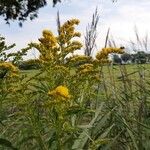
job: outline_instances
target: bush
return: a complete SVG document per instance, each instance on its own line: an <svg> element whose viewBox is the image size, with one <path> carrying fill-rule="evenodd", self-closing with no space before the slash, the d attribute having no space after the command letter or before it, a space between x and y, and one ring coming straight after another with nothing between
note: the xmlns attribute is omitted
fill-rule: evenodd
<svg viewBox="0 0 150 150"><path fill-rule="evenodd" d="M19 69L23 70L27 70L38 69L40 68L40 63L38 59L31 59L29 60L20 62L18 66L19 68Z"/></svg>

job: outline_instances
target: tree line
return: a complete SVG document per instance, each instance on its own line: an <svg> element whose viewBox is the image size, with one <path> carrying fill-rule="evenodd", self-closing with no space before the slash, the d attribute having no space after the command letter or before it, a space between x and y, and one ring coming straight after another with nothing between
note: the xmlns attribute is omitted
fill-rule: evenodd
<svg viewBox="0 0 150 150"><path fill-rule="evenodd" d="M129 64L127 63L134 64L141 64L150 63L150 53L148 53L143 51L139 51L135 53L130 54L132 53L125 53L119 56L119 55L114 54L112 57L113 63L116 64Z"/></svg>

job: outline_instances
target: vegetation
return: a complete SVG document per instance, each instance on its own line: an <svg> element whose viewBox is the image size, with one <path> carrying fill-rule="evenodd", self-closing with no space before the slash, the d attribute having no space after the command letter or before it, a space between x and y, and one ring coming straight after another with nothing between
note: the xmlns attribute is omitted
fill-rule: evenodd
<svg viewBox="0 0 150 150"><path fill-rule="evenodd" d="M81 50L83 44L78 40L81 34L75 30L75 26L79 24L79 19L70 19L62 25L57 18L58 24L58 34L54 35L52 31L48 30L44 30L38 43L30 43L28 47L16 53L7 53L13 46L6 46L4 39L0 38L0 113L0 149L45 150L80 150L84 149L91 150L107 149L114 150L118 149L123 150L129 149L136 150L149 150L150 148L150 96L149 90L150 86L149 71L149 66L145 66L140 63L132 66L121 65L113 66L109 58L109 53L117 56L121 54L125 61L125 48L107 47L107 41L105 47L98 51L95 58L91 57L91 53L84 55L79 55L75 54L76 50ZM40 66L38 70L26 71L21 72L17 66L22 63L22 56L34 47L39 51L40 55L37 61L29 61L25 63L32 66L36 64ZM137 58L143 61L143 53L141 54ZM94 32L94 38L96 32Z"/></svg>
<svg viewBox="0 0 150 150"><path fill-rule="evenodd" d="M40 68L40 64L38 59L31 59L24 61L20 61L18 65L18 68L21 70L26 70L39 69Z"/></svg>
<svg viewBox="0 0 150 150"><path fill-rule="evenodd" d="M127 64L128 63L137 64L141 64L150 63L150 53L147 53L143 51L139 51L137 52L132 54L126 53L122 54L121 56L115 55L113 55L113 62L116 63L120 64L123 63Z"/></svg>
<svg viewBox="0 0 150 150"><path fill-rule="evenodd" d="M8 0L0 0L0 15L2 15L6 21L6 23L10 23L10 20L15 21L13 20L17 20L19 21L19 25L22 26L22 22L27 20L28 17L31 20L37 17L38 11L41 8L45 6L46 6L47 2L46 0L10 0L12 1ZM55 4L62 1L59 0L52 0L53 6L57 5Z"/></svg>

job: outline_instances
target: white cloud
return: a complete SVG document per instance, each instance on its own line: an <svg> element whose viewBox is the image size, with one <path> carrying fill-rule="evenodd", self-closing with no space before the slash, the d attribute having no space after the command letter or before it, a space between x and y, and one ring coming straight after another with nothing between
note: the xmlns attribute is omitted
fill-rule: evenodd
<svg viewBox="0 0 150 150"><path fill-rule="evenodd" d="M91 17L97 5L99 10L100 15L100 19L98 29L98 36L97 43L98 47L103 47L105 39L106 33L109 26L111 29L111 33L120 43L124 41L128 41L134 38L134 26L136 25L139 30L141 36L144 36L145 32L150 32L150 21L149 23L150 17L150 0L140 0L142 1L133 0L127 1L119 0L115 3L112 3L111 0L73 0L65 0L64 2L57 5L53 9L50 2L47 7L44 8L39 11L39 17L31 22L29 21L24 23L23 28L19 28L15 22L9 27L3 23L0 23L0 31L7 39L8 43L12 43L16 42L17 46L17 49L19 49L26 46L28 42L32 41L36 41L41 35L42 30L46 28L56 32L57 27L56 26L56 14L59 9L62 22L68 19L73 18L77 18L81 20L81 24L76 29L84 33L86 25L91 21Z"/></svg>
<svg viewBox="0 0 150 150"><path fill-rule="evenodd" d="M147 0L139 1L132 0L124 2L123 1L115 5L115 7L109 8L107 10L104 8L108 7L105 5L103 6L104 12L103 25L102 23L101 28L111 27L111 33L121 44L121 42L124 43L124 41L131 41L129 40L132 39L132 40L135 38L134 27L136 25L141 36L142 39L145 35L145 32L150 32L149 25L150 27L150 21L149 23L150 17L149 12L150 14L149 6L150 8L150 2ZM109 11L109 14L111 15L108 15L107 11ZM107 19L106 20L105 13L107 17ZM118 40L121 39L123 40ZM129 42L125 42L127 43Z"/></svg>

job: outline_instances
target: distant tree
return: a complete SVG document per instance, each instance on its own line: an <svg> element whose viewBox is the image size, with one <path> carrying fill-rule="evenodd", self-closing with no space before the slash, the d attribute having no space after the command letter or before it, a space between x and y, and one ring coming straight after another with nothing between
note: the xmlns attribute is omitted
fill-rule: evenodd
<svg viewBox="0 0 150 150"><path fill-rule="evenodd" d="M117 55L115 53L113 56L113 63L117 64L121 64L122 62L121 58Z"/></svg>
<svg viewBox="0 0 150 150"><path fill-rule="evenodd" d="M135 59L138 64L142 64L146 63L147 59L146 54L144 51L140 51L135 54Z"/></svg>
<svg viewBox="0 0 150 150"><path fill-rule="evenodd" d="M150 63L150 54L148 53L146 54L147 58L147 62Z"/></svg>
<svg viewBox="0 0 150 150"><path fill-rule="evenodd" d="M130 60L131 60L131 55L129 53L125 53L121 55L121 59L126 63Z"/></svg>
<svg viewBox="0 0 150 150"><path fill-rule="evenodd" d="M136 63L136 59L135 54L131 54L131 61L132 63Z"/></svg>

